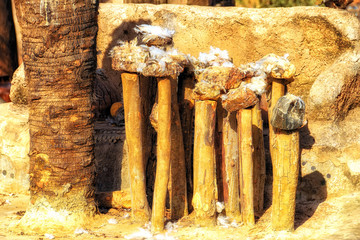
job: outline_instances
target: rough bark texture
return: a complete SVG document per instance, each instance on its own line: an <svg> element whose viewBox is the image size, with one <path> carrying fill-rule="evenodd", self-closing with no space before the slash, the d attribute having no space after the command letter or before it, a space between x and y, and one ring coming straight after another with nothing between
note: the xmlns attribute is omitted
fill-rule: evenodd
<svg viewBox="0 0 360 240"><path fill-rule="evenodd" d="M22 219L17 230L27 231L50 232L55 228L66 229L72 229L86 222L95 212L93 180L94 176L94 159L93 120L91 109L92 83L95 77L96 61L97 5L88 0L79 1L75 4L69 1L47 2L35 0L25 1L19 0L16 4L20 4L23 14L20 20L23 31L23 41L25 73L29 88L30 96L29 100L30 114L29 118L30 130L30 180L31 202L30 208Z"/></svg>
<svg viewBox="0 0 360 240"><path fill-rule="evenodd" d="M252 109L242 109L237 112L238 131L239 143L239 171L240 193L241 211L243 223L250 226L255 224L254 209L254 196L253 173L253 152L254 150L252 136Z"/></svg>
<svg viewBox="0 0 360 240"><path fill-rule="evenodd" d="M143 120L140 92L140 86L138 74L123 73L121 76L122 80L124 105L125 121L126 137L129 150L129 161L130 183L131 192L132 212L132 216L134 220L144 221L148 221L150 217L150 211L146 197L146 183L143 147Z"/></svg>
<svg viewBox="0 0 360 240"><path fill-rule="evenodd" d="M154 190L152 210L151 227L153 232L163 231L164 227L164 222L166 198L167 189L169 177L171 153L171 147L169 143L171 142L171 78L158 78L158 121L157 144L157 158L156 173Z"/></svg>
<svg viewBox="0 0 360 240"><path fill-rule="evenodd" d="M188 214L187 188L186 183L185 153L184 150L183 134L179 112L178 98L177 93L177 88L178 88L176 79L172 79L171 85L172 107L171 134L171 161L170 168L169 191L170 209L171 215L171 219L176 220Z"/></svg>
<svg viewBox="0 0 360 240"><path fill-rule="evenodd" d="M275 230L285 230L290 231L294 230L295 204L296 192L299 170L299 156L300 152L299 137L299 131L286 131L275 128L270 125L269 126L269 136L270 150L273 167L273 185L272 208L272 228ZM272 84L272 89L271 104L269 110L269 119L271 119L273 109L278 99L285 94L285 86L279 81L274 81Z"/></svg>
<svg viewBox="0 0 360 240"><path fill-rule="evenodd" d="M197 225L204 226L210 226L216 224L216 203L217 197L216 174L215 137L216 110L217 102L215 101L205 100L207 101L196 101L195 106L195 117L194 162L194 192L193 201L192 201L195 213L195 219Z"/></svg>
<svg viewBox="0 0 360 240"><path fill-rule="evenodd" d="M254 210L256 215L260 215L262 213L264 204L264 193L266 174L265 150L264 146L263 131L263 123L261 114L260 103L257 103L252 110L252 134L254 147L253 158L254 166L253 170L254 170L253 174L254 194Z"/></svg>
<svg viewBox="0 0 360 240"><path fill-rule="evenodd" d="M224 191L224 195L225 195L227 192L227 196L224 196L226 213L227 216L234 219L239 220L241 219L240 208L239 189L239 148L237 130L236 113L230 113L224 110L223 121L223 128L222 126L223 138L222 142L223 148L222 147L223 154L223 160L225 164L224 184L224 188L228 191Z"/></svg>

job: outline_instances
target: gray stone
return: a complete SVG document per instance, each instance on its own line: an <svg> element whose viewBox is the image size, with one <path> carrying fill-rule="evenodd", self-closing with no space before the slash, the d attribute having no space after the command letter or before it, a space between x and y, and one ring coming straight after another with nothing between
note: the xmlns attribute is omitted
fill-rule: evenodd
<svg viewBox="0 0 360 240"><path fill-rule="evenodd" d="M288 93L280 98L275 105L272 113L272 117L270 122L274 128L278 128L284 130L294 130L300 128L304 123L305 108L305 104L302 99L292 94Z"/></svg>

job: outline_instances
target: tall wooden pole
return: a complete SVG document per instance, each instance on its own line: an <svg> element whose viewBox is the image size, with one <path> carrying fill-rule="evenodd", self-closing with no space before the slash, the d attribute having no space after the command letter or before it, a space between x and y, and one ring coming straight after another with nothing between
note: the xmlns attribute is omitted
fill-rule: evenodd
<svg viewBox="0 0 360 240"><path fill-rule="evenodd" d="M266 170L265 153L263 135L263 123L261 114L260 103L257 103L252 109L252 132L254 148L253 157L254 165L253 169L254 171L253 175L254 175L253 181L254 187L254 208L255 214L261 214L263 210L264 202L264 191L266 175Z"/></svg>
<svg viewBox="0 0 360 240"><path fill-rule="evenodd" d="M214 136L215 132L216 110L217 102L212 100L199 100L195 102L195 117L194 162L194 187L193 204L195 212L195 223L201 226L208 226L215 225L216 221L216 200L217 196L216 173L215 141Z"/></svg>
<svg viewBox="0 0 360 240"><path fill-rule="evenodd" d="M251 226L255 224L254 207L254 196L253 173L253 151L254 151L252 139L252 111L251 107L246 109L242 109L237 112L238 129L239 145L239 171L240 193L241 211L242 215L242 219L245 225Z"/></svg>
<svg viewBox="0 0 360 240"><path fill-rule="evenodd" d="M269 125L270 135L270 149L273 166L273 187L272 210L272 228L275 230L285 230L290 231L294 230L295 206L297 182L298 181L299 161L299 155L300 151L299 142L299 133L297 130L291 131L280 130L271 126L271 124ZM280 80L274 80L272 84L272 93L271 104L269 110L269 119L271 119L273 109L279 98L285 94L285 87Z"/></svg>
<svg viewBox="0 0 360 240"><path fill-rule="evenodd" d="M146 184L144 160L143 146L142 121L142 112L139 83L139 75L132 73L121 73L122 80L125 121L125 127L127 142L129 150L129 160L130 182L131 192L132 218L135 220L144 221L148 221L150 217L150 211L146 195Z"/></svg>
<svg viewBox="0 0 360 240"><path fill-rule="evenodd" d="M224 196L225 204L226 216L239 221L241 220L239 192L239 149L236 117L236 113L226 112L228 111L224 110L223 123L223 142L222 140L223 148L223 160L225 164L225 169L224 174L225 182L226 186L223 187L228 190L223 193L227 192L227 197Z"/></svg>
<svg viewBox="0 0 360 240"><path fill-rule="evenodd" d="M158 78L158 120L157 143L157 161L155 182L153 200L153 205L151 222L152 224L151 228L153 232L158 232L164 230L164 222L166 198L167 189L169 178L170 165L171 143L171 77L165 77L163 78Z"/></svg>
<svg viewBox="0 0 360 240"><path fill-rule="evenodd" d="M176 79L172 79L171 86L172 84L172 110L171 133L171 159L170 170L169 189L170 211L172 220L177 220L183 217L188 214L187 188L186 183L186 174L185 157L183 137L182 127L180 117L178 101L177 91L177 83Z"/></svg>

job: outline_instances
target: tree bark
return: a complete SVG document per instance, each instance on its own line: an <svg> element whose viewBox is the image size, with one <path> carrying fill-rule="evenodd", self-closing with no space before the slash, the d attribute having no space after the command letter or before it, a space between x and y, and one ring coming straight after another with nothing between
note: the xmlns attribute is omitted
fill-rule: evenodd
<svg viewBox="0 0 360 240"><path fill-rule="evenodd" d="M129 163L130 179L132 214L132 218L137 221L148 221L150 217L150 211L146 196L146 182L144 161L143 142L143 118L140 91L139 75L130 73L121 74L123 90L124 109L125 117L125 125L126 137L129 150Z"/></svg>
<svg viewBox="0 0 360 240"><path fill-rule="evenodd" d="M29 116L30 136L30 187L31 203L25 215L14 229L25 232L48 233L54 231L71 231L80 226L89 223L95 212L93 178L94 180L94 163L93 116L91 109L92 83L95 77L96 62L97 6L92 0L80 0L75 4L70 1L61 0L54 2L35 0L20 0L16 2L24 12L19 20L23 31L23 40L25 75L28 83L30 96L29 101L30 112Z"/></svg>
<svg viewBox="0 0 360 240"><path fill-rule="evenodd" d="M273 166L273 186L272 209L272 228L278 231L285 230L293 232L294 228L296 191L298 178L300 149L299 144L299 134L298 130L290 131L281 130L273 127L269 124L269 137L271 157ZM272 87L271 104L269 110L269 123L271 118L273 109L279 98L285 94L285 87L281 82L281 80L273 80Z"/></svg>
<svg viewBox="0 0 360 240"><path fill-rule="evenodd" d="M253 177L254 175L254 208L255 214L259 215L262 213L264 204L264 193L266 174L265 150L264 146L263 133L263 123L261 113L260 102L253 107L252 112L252 132L254 148L253 156L254 166L253 171L254 169Z"/></svg>
<svg viewBox="0 0 360 240"><path fill-rule="evenodd" d="M194 188L193 205L195 212L195 220L198 225L203 226L208 226L215 225L216 221L216 204L217 196L216 173L215 139L215 134L216 110L217 102L215 101L208 100L204 101L195 101L195 117L194 162Z"/></svg>
<svg viewBox="0 0 360 240"><path fill-rule="evenodd" d="M240 196L242 219L244 224L250 226L255 224L254 209L254 196L253 173L253 151L254 151L252 139L252 109L242 109L237 112L238 129L239 145L239 172L240 192Z"/></svg>
<svg viewBox="0 0 360 240"><path fill-rule="evenodd" d="M171 153L171 77L167 78L158 78L158 120L157 143L157 159L155 183L154 189L152 215L151 221L152 225L151 227L153 232L158 232L164 230L164 222L166 198L167 189L169 178L170 165Z"/></svg>
<svg viewBox="0 0 360 240"><path fill-rule="evenodd" d="M223 147L222 149L223 153L223 160L225 164L225 171L224 177L225 179L224 184L224 188L228 191L224 191L224 195L225 195L227 192L227 196L224 196L226 213L227 216L238 221L241 220L239 192L239 147L237 129L236 113L231 113L224 110L223 121L223 139L222 143Z"/></svg>

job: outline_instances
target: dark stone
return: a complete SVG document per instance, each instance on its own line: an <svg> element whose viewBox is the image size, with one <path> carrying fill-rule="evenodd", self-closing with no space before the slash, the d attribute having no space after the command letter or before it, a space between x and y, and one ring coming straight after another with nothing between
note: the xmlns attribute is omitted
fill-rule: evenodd
<svg viewBox="0 0 360 240"><path fill-rule="evenodd" d="M271 123L273 127L278 128L284 130L294 130L299 128L303 125L304 121L305 109L305 103L301 98L289 93L280 98L277 102L273 110L272 114Z"/></svg>
<svg viewBox="0 0 360 240"><path fill-rule="evenodd" d="M329 178L331 177L331 174L327 174L326 177Z"/></svg>
<svg viewBox="0 0 360 240"><path fill-rule="evenodd" d="M315 168L317 167L313 166L312 165L311 170L315 171L317 169Z"/></svg>

